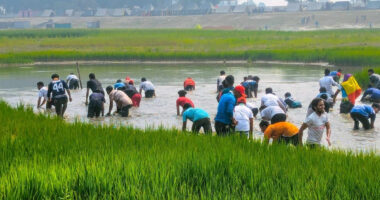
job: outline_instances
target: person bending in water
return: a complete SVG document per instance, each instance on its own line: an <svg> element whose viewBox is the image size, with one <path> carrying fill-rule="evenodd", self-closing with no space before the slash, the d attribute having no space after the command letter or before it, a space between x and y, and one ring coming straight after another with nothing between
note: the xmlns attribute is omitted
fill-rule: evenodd
<svg viewBox="0 0 380 200"><path fill-rule="evenodd" d="M48 101L47 92L48 92L48 88L44 86L44 83L40 81L40 82L37 83L37 89L39 90L38 95L37 107L38 109L41 108L46 102L46 109L51 109L52 105L52 103ZM43 100L41 103L41 99L43 98Z"/></svg>
<svg viewBox="0 0 380 200"><path fill-rule="evenodd" d="M193 122L192 128L192 132L197 133L199 133L200 130L203 126L204 133L207 134L211 134L212 132L211 124L209 114L205 111L203 109L197 108L193 108L189 103L185 103L183 107L184 110L183 115L183 122L182 131L186 131L187 122L187 118L188 119Z"/></svg>
<svg viewBox="0 0 380 200"><path fill-rule="evenodd" d="M142 78L141 79L140 88L139 93L142 94L142 90L144 90L145 94L145 98L150 98L155 97L155 88L153 84L144 77Z"/></svg>
<svg viewBox="0 0 380 200"><path fill-rule="evenodd" d="M118 79L114 85L114 89L119 90L125 90L126 88L126 84L121 81L123 80L119 79Z"/></svg>
<svg viewBox="0 0 380 200"><path fill-rule="evenodd" d="M299 101L294 100L291 95L292 94L288 92L286 93L285 94L285 101L284 99L285 103L289 106L287 107L294 108L301 108L302 106L301 102Z"/></svg>
<svg viewBox="0 0 380 200"><path fill-rule="evenodd" d="M350 114L352 119L354 120L354 130L358 130L359 128L359 121L362 123L363 127L365 130L372 129L374 128L374 124L376 116L380 109L380 104L375 103L371 105L373 106L363 105L357 105L353 107ZM371 119L371 123L369 123L369 118Z"/></svg>
<svg viewBox="0 0 380 200"><path fill-rule="evenodd" d="M190 104L194 109L194 105L190 98L189 100L189 98L186 97L187 92L185 90L182 90L178 91L179 98L176 101L176 107L178 117L180 114L180 105L183 109L181 115L183 114L184 110L184 108L183 108L185 104Z"/></svg>
<svg viewBox="0 0 380 200"><path fill-rule="evenodd" d="M302 146L302 142L303 132L307 127L308 129L308 136L306 141L306 145L311 147L312 148L321 146L321 142L324 130L326 129L326 139L329 145L331 145L330 139L331 135L331 130L330 125L327 114L326 113L324 109L325 105L325 103L323 99L319 98L316 98L311 102L313 113L306 117L306 118L299 130L298 134L299 138L300 145Z"/></svg>
<svg viewBox="0 0 380 200"><path fill-rule="evenodd" d="M141 98L142 98L140 93L137 90L133 84L133 81L129 81L129 84L126 84L124 92L131 98L133 105L133 107L138 107L140 106Z"/></svg>
<svg viewBox="0 0 380 200"><path fill-rule="evenodd" d="M225 79L226 78L226 74L225 71L220 71L220 75L217 79L217 91L218 93L222 91L224 87L223 87L222 83Z"/></svg>
<svg viewBox="0 0 380 200"><path fill-rule="evenodd" d="M67 76L66 81L70 90L74 89L78 89L79 87L79 80L77 76L75 75L73 74L75 73L69 73L71 74Z"/></svg>
<svg viewBox="0 0 380 200"><path fill-rule="evenodd" d="M90 96L90 102L88 108L88 113L87 117L89 118L98 117L100 116L100 112L101 112L103 117L104 115L104 107L105 99L103 94L101 93L92 93Z"/></svg>
<svg viewBox="0 0 380 200"><path fill-rule="evenodd" d="M298 135L299 129L293 124L289 122L279 122L274 124L268 125L270 124L265 121L261 121L263 122L260 122L260 127L263 133L264 133L265 143L267 143L268 144L270 139L272 138L273 142L274 142L297 145L299 144L299 139Z"/></svg>
<svg viewBox="0 0 380 200"><path fill-rule="evenodd" d="M380 89L380 75L373 72L375 71L373 69L369 69L368 72L369 79L370 83L370 85L374 88Z"/></svg>
<svg viewBox="0 0 380 200"><path fill-rule="evenodd" d="M113 108L113 102L114 100L117 106L117 113L118 113L123 117L128 117L129 113L129 110L132 106L132 100L122 91L118 90L114 90L112 86L108 86L106 89L106 91L109 96L109 100L110 104L109 107L109 111L106 116L110 116Z"/></svg>
<svg viewBox="0 0 380 200"><path fill-rule="evenodd" d="M334 93L335 94L332 89L332 86L338 86L339 84L335 82L331 76L330 75L330 70L326 68L324 74L326 75L319 80L320 87L325 87L327 91L327 93L328 93L333 97L334 97Z"/></svg>
<svg viewBox="0 0 380 200"><path fill-rule="evenodd" d="M286 115L284 111L278 106L271 106L265 107L267 106L262 106L260 109L261 112L260 113L263 120L271 121L271 124L274 124L278 122L282 122L286 121Z"/></svg>
<svg viewBox="0 0 380 200"><path fill-rule="evenodd" d="M188 77L184 82L184 90L189 91L195 90L195 81L190 77Z"/></svg>
<svg viewBox="0 0 380 200"><path fill-rule="evenodd" d="M49 103L53 104L56 110L57 115L63 118L65 112L67 107L68 99L66 95L66 91L68 93L70 103L72 101L71 94L69 89L68 86L64 80L60 80L58 74L54 74L51 76L52 80L48 86L48 91L47 95Z"/></svg>
<svg viewBox="0 0 380 200"><path fill-rule="evenodd" d="M268 87L270 88L266 88L265 93L266 91L266 95L264 95L261 99L261 107L277 106L281 108L284 112L284 114L287 110L286 107L286 103L281 101L281 99L274 94L272 88Z"/></svg>
<svg viewBox="0 0 380 200"><path fill-rule="evenodd" d="M252 137L253 131L253 118L254 116L252 110L246 106L246 99L244 95L241 96L241 97L237 99L237 104L234 109L233 118L236 123L235 130L235 132L239 132L240 134L246 136L249 140L250 134ZM244 94L242 90L242 88L239 93ZM235 89L239 89L238 85Z"/></svg>
<svg viewBox="0 0 380 200"><path fill-rule="evenodd" d="M337 69L339 70L330 72L329 76L333 77L333 79L336 83L340 84L339 83L342 73L342 69Z"/></svg>
<svg viewBox="0 0 380 200"><path fill-rule="evenodd" d="M376 88L372 88L371 85L364 93L361 99L361 101L370 101L376 103L380 103L380 90Z"/></svg>
<svg viewBox="0 0 380 200"><path fill-rule="evenodd" d="M103 95L105 94L101 83L95 78L95 74L94 73L90 73L89 76L89 81L87 81L87 85L86 98L85 104L88 105L89 90L91 89L92 93L102 93Z"/></svg>

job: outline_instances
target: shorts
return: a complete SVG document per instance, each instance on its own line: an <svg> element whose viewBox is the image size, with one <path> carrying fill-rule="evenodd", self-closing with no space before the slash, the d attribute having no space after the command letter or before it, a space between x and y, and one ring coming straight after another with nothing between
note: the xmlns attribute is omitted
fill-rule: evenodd
<svg viewBox="0 0 380 200"><path fill-rule="evenodd" d="M221 122L215 121L215 129L218 136L225 136L230 134L233 133L234 128L229 124L225 124Z"/></svg>
<svg viewBox="0 0 380 200"><path fill-rule="evenodd" d="M200 119L194 122L193 123L192 128L192 132L197 133L199 133L200 130L203 126L203 130L205 134L211 134L212 132L211 124L210 119L211 118L202 118L204 119Z"/></svg>
<svg viewBox="0 0 380 200"><path fill-rule="evenodd" d="M103 106L103 102L101 101L90 101L88 108L88 113L87 117L91 118L95 117L99 117L100 115L101 110L102 112Z"/></svg>
<svg viewBox="0 0 380 200"><path fill-rule="evenodd" d="M67 105L68 99L66 95L60 95L58 96L53 98L53 104L55 107L57 115L63 115L63 110Z"/></svg>
<svg viewBox="0 0 380 200"><path fill-rule="evenodd" d="M53 102L51 101L52 102L46 101L46 109L51 109L53 105Z"/></svg>
<svg viewBox="0 0 380 200"><path fill-rule="evenodd" d="M282 113L277 113L279 114L275 114L272 118L271 120L271 124L274 124L278 122L285 122L286 120L286 114Z"/></svg>
<svg viewBox="0 0 380 200"><path fill-rule="evenodd" d="M129 115L129 110L132 106L133 105L129 105L125 106L117 110L119 114L123 117L128 117Z"/></svg>
<svg viewBox="0 0 380 200"><path fill-rule="evenodd" d="M79 83L78 79L70 79L69 84L69 88L70 90L74 89L78 89L79 87Z"/></svg>
<svg viewBox="0 0 380 200"><path fill-rule="evenodd" d="M145 98L153 98L151 97L155 96L155 90L148 90L146 91L145 92Z"/></svg>
<svg viewBox="0 0 380 200"><path fill-rule="evenodd" d="M141 98L141 94L137 93L135 93L132 97L131 99L134 107L139 107L141 100L142 96Z"/></svg>
<svg viewBox="0 0 380 200"><path fill-rule="evenodd" d="M300 143L299 142L298 134L294 135L290 137L281 136L278 140L279 143L290 144L292 144L296 146Z"/></svg>
<svg viewBox="0 0 380 200"><path fill-rule="evenodd" d="M189 91L195 90L195 86L193 85L188 85L184 87L184 90Z"/></svg>

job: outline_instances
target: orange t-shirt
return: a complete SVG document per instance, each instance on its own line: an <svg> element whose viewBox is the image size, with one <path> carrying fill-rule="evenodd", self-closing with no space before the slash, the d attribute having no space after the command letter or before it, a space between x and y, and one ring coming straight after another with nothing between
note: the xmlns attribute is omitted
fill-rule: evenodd
<svg viewBox="0 0 380 200"><path fill-rule="evenodd" d="M264 133L265 140L266 139L274 138L273 139L274 141L279 140L277 139L281 136L289 137L293 136L297 134L299 130L294 124L287 122L279 122L268 126Z"/></svg>
<svg viewBox="0 0 380 200"><path fill-rule="evenodd" d="M190 86L195 86L195 83L193 79L189 79L189 78L185 80L184 83L184 87L188 86L192 85Z"/></svg>

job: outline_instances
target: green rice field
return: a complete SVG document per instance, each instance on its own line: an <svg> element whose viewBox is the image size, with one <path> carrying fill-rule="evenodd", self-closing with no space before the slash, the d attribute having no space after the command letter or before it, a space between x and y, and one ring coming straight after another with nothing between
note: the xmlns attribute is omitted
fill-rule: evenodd
<svg viewBox="0 0 380 200"><path fill-rule="evenodd" d="M267 146L258 141L249 141L238 136L222 137L195 135L174 130L139 130L126 127L98 126L81 123L67 123L57 118L34 114L32 109L21 106L13 109L4 102L0 102L0 167L0 199L380 199L380 157L374 153L356 153L333 150L297 148L280 145Z"/></svg>
<svg viewBox="0 0 380 200"><path fill-rule="evenodd" d="M270 61L325 62L337 65L360 66L380 66L380 29L308 31L300 32L263 31L181 30L138 30L123 29L107 30L86 30L74 29L72 30L12 30L0 31L0 63L28 63L50 61L65 61L88 60L111 61L150 60L154 61L197 60L242 60L253 61L257 60Z"/></svg>

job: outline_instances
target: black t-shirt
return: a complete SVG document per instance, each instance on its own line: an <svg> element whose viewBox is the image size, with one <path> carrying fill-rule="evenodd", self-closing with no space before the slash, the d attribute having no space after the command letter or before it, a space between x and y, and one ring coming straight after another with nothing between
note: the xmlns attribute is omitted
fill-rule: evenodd
<svg viewBox="0 0 380 200"><path fill-rule="evenodd" d="M138 93L137 89L132 85L127 85L125 90L122 90L131 98L132 98L134 94Z"/></svg>
<svg viewBox="0 0 380 200"><path fill-rule="evenodd" d="M54 98L58 96L62 96L65 95L65 89L69 89L65 81L61 80L57 80L59 81L52 81L48 86L48 91L47 96L49 99L52 93L52 98Z"/></svg>
<svg viewBox="0 0 380 200"><path fill-rule="evenodd" d="M104 92L101 84L97 79L90 79L87 83L87 88L90 88L92 92L97 92L97 93L101 92L102 93Z"/></svg>

